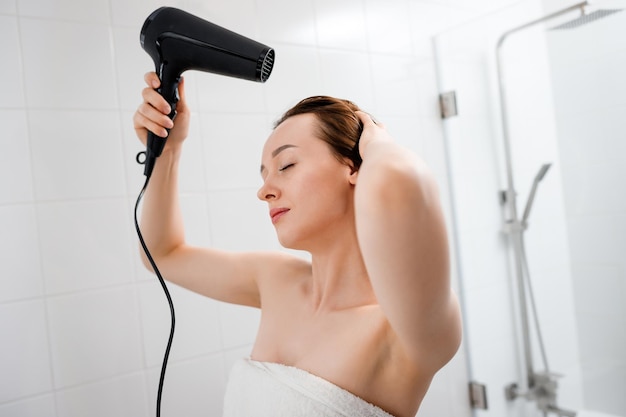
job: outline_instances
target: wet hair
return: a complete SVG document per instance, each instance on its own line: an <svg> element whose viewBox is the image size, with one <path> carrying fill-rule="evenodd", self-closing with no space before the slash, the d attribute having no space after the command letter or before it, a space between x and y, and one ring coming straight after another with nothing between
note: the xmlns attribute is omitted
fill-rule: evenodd
<svg viewBox="0 0 626 417"><path fill-rule="evenodd" d="M364 126L355 112L361 110L358 106L350 101L327 96L312 96L302 100L286 112L274 123L274 129L289 118L301 114L312 114L316 116L317 122L316 136L330 146L331 150L340 162L350 166L355 172L360 168L362 161L358 148L358 142Z"/></svg>

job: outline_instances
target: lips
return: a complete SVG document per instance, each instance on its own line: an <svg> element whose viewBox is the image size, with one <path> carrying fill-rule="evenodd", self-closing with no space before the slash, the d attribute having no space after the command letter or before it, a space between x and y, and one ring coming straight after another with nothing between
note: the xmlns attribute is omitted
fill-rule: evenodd
<svg viewBox="0 0 626 417"><path fill-rule="evenodd" d="M270 215L272 223L274 224L285 214L290 210L287 208L274 208L270 210Z"/></svg>

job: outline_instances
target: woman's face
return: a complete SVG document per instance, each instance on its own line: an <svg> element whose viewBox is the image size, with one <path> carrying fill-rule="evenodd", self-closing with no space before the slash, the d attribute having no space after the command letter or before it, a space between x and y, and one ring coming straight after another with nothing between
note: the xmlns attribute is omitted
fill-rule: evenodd
<svg viewBox="0 0 626 417"><path fill-rule="evenodd" d="M258 198L268 203L270 218L276 229L279 241L283 246L294 249L313 250L318 245L326 245L333 241L339 233L345 233L345 225L353 225L353 193L356 176L348 165L341 163L332 152L330 146L315 136L316 118L313 114L301 114L287 119L276 128L265 143L262 155L261 175L264 182L258 192Z"/></svg>

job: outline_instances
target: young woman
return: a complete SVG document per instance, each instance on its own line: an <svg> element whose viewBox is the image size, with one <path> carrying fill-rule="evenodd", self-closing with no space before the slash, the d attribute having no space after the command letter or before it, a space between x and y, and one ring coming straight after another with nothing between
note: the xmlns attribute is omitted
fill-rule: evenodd
<svg viewBox="0 0 626 417"><path fill-rule="evenodd" d="M313 97L303 100L282 117L267 140L261 156L260 172L263 182L257 196L268 205L268 221L272 222L282 246L310 252L311 262L280 252L231 253L212 248L192 247L185 242L177 189L178 166L190 119L182 81L175 123L168 118L169 106L155 90L159 85L158 77L152 72L144 77L148 85L143 91L143 101L134 116L134 128L144 144L149 130L162 137L171 129L163 154L158 159L144 200L141 226L145 240L165 279L216 300L261 308L261 322L251 355L233 368L224 404L226 415L317 416L364 415L414 417L435 373L453 357L460 343L461 329L458 301L450 288L448 242L436 183L423 161L394 142L383 127L349 101L326 97Z"/></svg>

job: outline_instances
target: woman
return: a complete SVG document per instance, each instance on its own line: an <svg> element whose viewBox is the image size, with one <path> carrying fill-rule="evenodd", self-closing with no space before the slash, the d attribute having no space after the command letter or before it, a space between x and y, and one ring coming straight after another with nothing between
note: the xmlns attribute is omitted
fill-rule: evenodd
<svg viewBox="0 0 626 417"><path fill-rule="evenodd" d="M311 262L283 253L234 253L186 245L177 194L178 165L190 118L182 81L175 123L168 118L169 106L155 90L160 83L153 72L144 77L148 85L143 91L143 101L134 116L134 128L144 144L149 130L162 137L171 129L163 154L158 158L144 201L141 225L145 240L164 277L174 283L217 300L260 308L262 312L260 325L250 358L234 366L224 402L226 415L390 415L407 417L415 415L435 373L453 357L460 343L461 329L458 302L450 287L448 244L436 183L423 161L393 141L382 125L348 101L316 96L302 101L282 117L265 143L261 159L262 184L257 197L265 202L282 246L310 252Z"/></svg>

